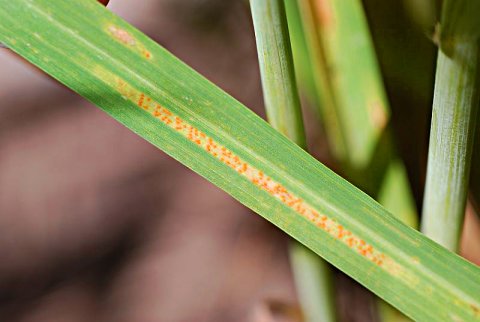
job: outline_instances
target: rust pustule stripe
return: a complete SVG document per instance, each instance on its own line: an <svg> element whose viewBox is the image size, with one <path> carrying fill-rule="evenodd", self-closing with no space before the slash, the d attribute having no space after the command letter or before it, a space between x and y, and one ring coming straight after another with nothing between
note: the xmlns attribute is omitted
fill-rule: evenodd
<svg viewBox="0 0 480 322"><path fill-rule="evenodd" d="M336 221L319 212L312 206L291 192L287 188L242 159L234 153L214 140L203 132L188 123L180 117L146 95L132 87L124 81L116 78L116 87L125 99L132 101L139 107L204 150L217 159L231 168L254 184L268 193L324 231L370 261L394 275L400 273L401 267L392 259L344 227Z"/></svg>

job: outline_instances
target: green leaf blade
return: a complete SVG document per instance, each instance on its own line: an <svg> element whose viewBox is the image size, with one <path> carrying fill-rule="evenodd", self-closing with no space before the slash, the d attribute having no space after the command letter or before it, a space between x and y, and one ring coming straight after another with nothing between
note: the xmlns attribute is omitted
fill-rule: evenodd
<svg viewBox="0 0 480 322"><path fill-rule="evenodd" d="M411 317L418 320L451 320L455 318L467 321L480 320L477 309L480 305L480 269L441 247L414 230L403 225L370 198L322 165L230 96L193 71L145 36L92 1L53 3L47 0L0 0L0 40L15 51L94 103L132 130L173 157L200 174L273 223ZM282 195L262 186L260 172L271 180L266 186L278 185L289 193L283 197L292 202L299 198L308 215L303 214L296 206L282 200ZM223 147L251 168L251 172L241 173L219 157ZM161 118L168 113L160 111L160 115L155 117L156 103L169 112L173 123L178 116L186 125L188 130L177 130ZM207 151L205 137L199 145L187 136L191 127L196 140L195 129L215 142L217 155ZM110 26L121 29L134 38L135 45L126 44L109 34ZM374 254L384 254L384 258L363 255L362 240L375 250ZM350 243L344 234L341 238L339 224L355 238ZM313 211L326 218L325 229L312 214ZM144 49L150 52L150 59L143 55ZM144 97L144 104L138 104L142 93Z"/></svg>

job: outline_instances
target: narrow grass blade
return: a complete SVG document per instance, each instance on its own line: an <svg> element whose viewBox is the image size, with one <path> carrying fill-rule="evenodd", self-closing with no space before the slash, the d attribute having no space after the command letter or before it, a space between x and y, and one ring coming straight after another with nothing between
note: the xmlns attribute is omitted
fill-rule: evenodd
<svg viewBox="0 0 480 322"><path fill-rule="evenodd" d="M303 14L307 21L306 25L307 33L316 34L312 27L317 29L318 39L310 39L320 44L312 44L310 48L317 46L325 52L323 60L319 59L319 64L325 63L324 68L313 72L321 73L328 69L327 79L331 83L332 97L336 98L333 105L337 112L342 137L346 137L346 149L352 153L336 156L343 168L345 176L376 197L378 201L401 220L414 228L418 227L418 219L415 205L404 166L394 149L390 133L387 129L389 107L365 16L360 1L313 1L299 1L303 7ZM407 319L381 302L381 321L397 321ZM307 23L311 12L316 13L314 25ZM324 126L328 131L333 126ZM324 118L324 122L329 122L329 118ZM337 133L327 133L332 136Z"/></svg>
<svg viewBox="0 0 480 322"><path fill-rule="evenodd" d="M400 222L372 199L328 169L237 101L181 62L150 39L94 1L0 0L0 41L66 85L97 105L127 127L227 192L412 318L421 321L446 321L451 320L480 321L480 269Z"/></svg>
<svg viewBox="0 0 480 322"><path fill-rule="evenodd" d="M293 59L295 68L295 72L298 89L302 97L305 97L309 103L315 108L314 112L317 112L321 101L321 93L317 90L317 86L315 82L315 77L312 71L312 63L313 59L308 49L308 42L304 27L297 0L284 0L289 32Z"/></svg>
<svg viewBox="0 0 480 322"><path fill-rule="evenodd" d="M423 206L422 231L443 246L453 251L457 251L465 212L470 166L476 119L479 101L479 35L471 29L477 24L480 11L479 1L470 0L462 1L445 1L442 16L442 24L440 28L440 47L438 56L430 136L426 185ZM464 10L476 10L475 16Z"/></svg>
<svg viewBox="0 0 480 322"><path fill-rule="evenodd" d="M359 131L366 133L363 139L358 137L358 150L364 151L361 157L355 156L355 150L346 155L334 155L343 167L344 174L356 184L371 194L392 205L395 197L395 208L388 208L403 221L411 223L416 227L417 216L405 169L394 147L392 137L388 127L389 107L365 16L360 2L356 0L348 1L323 1L311 0L309 6L302 1L304 20L308 20L309 11L316 13L315 27L319 35L319 40L311 39L312 42L320 42L319 47L329 53L316 64L329 64L330 68L321 68L318 73L329 70L327 77L329 83L334 84L330 89L334 98L333 107L337 112L342 137L355 138ZM390 176L397 178L395 186L391 184ZM351 69L352 57L354 55L356 67ZM336 135L327 130L333 126L325 126L328 135ZM348 100L335 99L342 96L348 96ZM330 119L324 118L324 123L329 123ZM354 127L348 125L348 123L355 123Z"/></svg>
<svg viewBox="0 0 480 322"><path fill-rule="evenodd" d="M265 105L269 122L276 129L306 150L306 141L299 98L296 84L286 16L283 0L250 0L262 82ZM305 318L307 322L335 322L335 305L329 265L314 253L295 241L290 246L290 258L296 286Z"/></svg>
<svg viewBox="0 0 480 322"><path fill-rule="evenodd" d="M296 66L307 66L300 69L299 80L300 84L312 82L310 96L310 100L314 102L318 112L325 121L324 125L328 134L327 138L330 150L338 159L342 160L347 158L347 148L346 139L342 130L338 113L335 104L334 92L329 79L329 71L326 65L324 50L321 45L319 31L316 27L316 18L312 7L309 1L285 0L286 6L288 10L287 16L290 25L294 26L295 33L290 30L291 37L295 46L293 47Z"/></svg>
<svg viewBox="0 0 480 322"><path fill-rule="evenodd" d="M346 146L348 153L347 158L358 168L364 168L369 164L377 143L389 119L389 114L386 97L381 82L379 84L380 73L373 49L366 20L359 0L343 1L336 0L330 1L310 0L311 11L315 14L316 24L324 54L329 80L333 93L341 130L344 134ZM352 108L360 106L363 108Z"/></svg>

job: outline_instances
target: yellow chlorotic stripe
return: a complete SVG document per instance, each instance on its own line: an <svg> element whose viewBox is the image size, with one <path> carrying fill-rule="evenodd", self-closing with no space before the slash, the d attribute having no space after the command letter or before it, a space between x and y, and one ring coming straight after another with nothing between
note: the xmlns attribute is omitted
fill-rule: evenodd
<svg viewBox="0 0 480 322"><path fill-rule="evenodd" d="M116 87L123 97L135 103L138 107L143 109L162 122L231 168L254 184L268 193L327 233L334 238L342 242L352 249L378 266L383 268L392 274L397 275L400 271L400 266L392 259L381 252L365 241L346 229L340 224L334 220L318 212L310 205L303 200L287 190L283 185L275 181L260 170L252 166L228 149L221 145L201 131L186 122L181 118L149 97L145 94L135 89L121 79L116 78Z"/></svg>
<svg viewBox="0 0 480 322"><path fill-rule="evenodd" d="M113 25L109 25L107 29L109 34L112 35L114 39L115 39L121 43L132 48L141 54L147 59L151 59L152 56L151 53L128 32L125 30L120 28Z"/></svg>

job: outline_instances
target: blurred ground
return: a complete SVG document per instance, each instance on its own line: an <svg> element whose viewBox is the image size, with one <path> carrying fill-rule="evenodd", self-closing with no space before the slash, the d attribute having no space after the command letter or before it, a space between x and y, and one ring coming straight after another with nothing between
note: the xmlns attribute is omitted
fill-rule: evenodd
<svg viewBox="0 0 480 322"><path fill-rule="evenodd" d="M6 50L1 50L0 58L0 321L44 322L67 321L253 321L264 322L300 320L286 250L287 236L242 206L227 195L150 145L74 94ZM254 39L248 9L243 1L202 0L114 0L109 8L134 24L187 63L258 113L263 114L262 100ZM371 315L365 303L370 297L350 280L339 274L340 303L345 321L370 321Z"/></svg>

